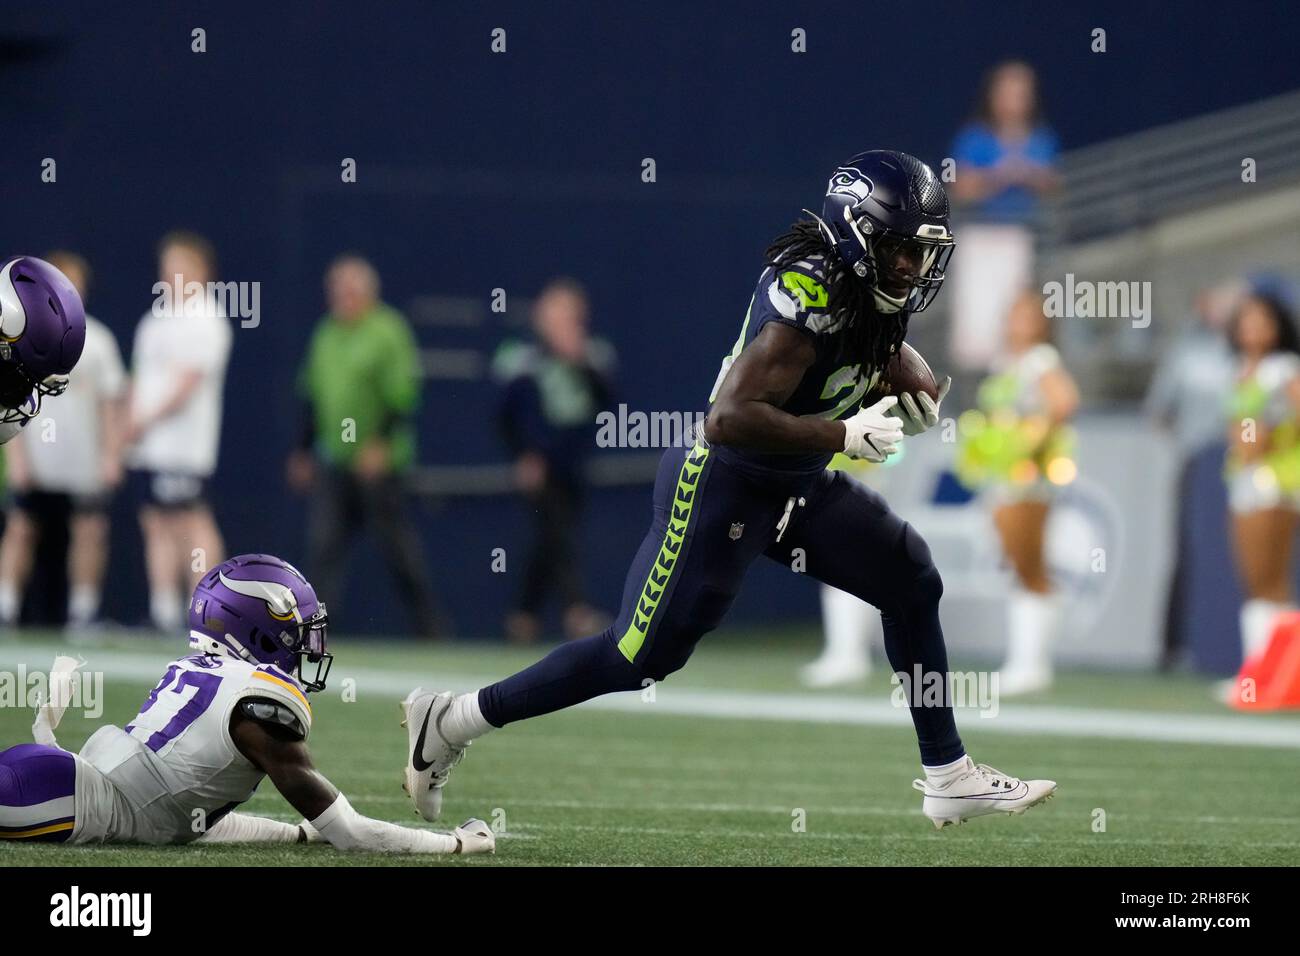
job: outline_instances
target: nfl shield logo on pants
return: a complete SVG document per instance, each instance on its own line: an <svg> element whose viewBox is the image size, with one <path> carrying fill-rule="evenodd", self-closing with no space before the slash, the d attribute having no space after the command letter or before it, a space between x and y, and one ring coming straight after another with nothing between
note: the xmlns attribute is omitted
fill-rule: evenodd
<svg viewBox="0 0 1300 956"><path fill-rule="evenodd" d="M731 523L729 534L729 538L734 541L739 539L742 535L744 530L744 524L740 522Z"/></svg>

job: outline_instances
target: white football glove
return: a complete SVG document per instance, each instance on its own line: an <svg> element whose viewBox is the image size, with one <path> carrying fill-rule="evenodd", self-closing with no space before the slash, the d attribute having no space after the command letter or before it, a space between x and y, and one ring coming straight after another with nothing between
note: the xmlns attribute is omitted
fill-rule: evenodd
<svg viewBox="0 0 1300 956"><path fill-rule="evenodd" d="M298 826L303 838L301 842L310 843L316 843L325 842L324 838L314 826L308 820L304 819L299 822Z"/></svg>
<svg viewBox="0 0 1300 956"><path fill-rule="evenodd" d="M929 395L923 392L902 394L898 405L890 414L902 420L904 434L910 436L919 434L934 426L939 420L941 403L950 388L952 380L949 375L939 386L938 399L931 399Z"/></svg>
<svg viewBox="0 0 1300 956"><path fill-rule="evenodd" d="M868 408L862 408L854 415L844 421L845 433L844 453L852 458L876 462L882 462L897 450L896 445L905 436L900 419L888 413L898 402L897 396L887 396Z"/></svg>

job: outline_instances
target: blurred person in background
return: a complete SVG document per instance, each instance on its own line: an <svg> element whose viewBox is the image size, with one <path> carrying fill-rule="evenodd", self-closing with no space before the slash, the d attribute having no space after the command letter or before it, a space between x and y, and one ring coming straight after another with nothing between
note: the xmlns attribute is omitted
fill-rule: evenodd
<svg viewBox="0 0 1300 956"><path fill-rule="evenodd" d="M344 568L353 537L365 527L372 532L406 604L416 633L432 638L440 631L438 614L406 488L407 474L415 459L414 415L419 401L420 380L419 349L404 316L380 299L380 278L372 265L359 255L338 256L326 272L325 289L329 311L317 324L298 378L298 392L305 405L299 448L290 456L286 473L293 489L312 492L309 525L309 563L323 593L342 595Z"/></svg>
<svg viewBox="0 0 1300 956"><path fill-rule="evenodd" d="M1052 645L1060 624L1061 610L1047 567L1044 537L1055 489L1073 480L1075 473L1068 423L1079 406L1078 390L1051 340L1051 324L1045 313L1043 296L1035 291L1024 291L1015 299L1005 322L1005 350L996 363L996 371L979 386L978 409L963 414L958 424L961 437L957 473L968 484L987 487L994 505L993 521L1015 580L1008 602L1008 654L1000 669L999 692L1007 696L1045 690L1053 680Z"/></svg>
<svg viewBox="0 0 1300 956"><path fill-rule="evenodd" d="M1176 507L1174 566L1171 573L1160 667L1166 671L1176 665L1182 648L1183 613L1191 544L1198 531L1194 524L1196 475L1202 467L1218 468L1222 453L1222 414L1235 378L1235 362L1225 331L1229 318L1248 287L1236 280L1202 290L1195 300L1195 320L1184 324L1184 332L1158 363L1145 402L1145 411L1154 424L1173 439L1178 467L1173 499Z"/></svg>
<svg viewBox="0 0 1300 956"><path fill-rule="evenodd" d="M226 371L232 344L231 326L210 286L216 275L216 253L210 242L193 232L177 231L165 235L158 247L158 282L181 290L200 284L201 292L158 297L138 325L133 346L128 421L124 438L128 466L140 473L145 498L138 514L144 541L151 621L160 630L169 631L180 626L188 595L207 570L224 559L224 545L208 500L208 486L217 462Z"/></svg>
<svg viewBox="0 0 1300 956"><path fill-rule="evenodd" d="M540 615L549 596L560 600L566 637L577 638L602 629L609 620L586 603L581 578L576 535L587 484L585 469L594 446L597 413L610 404L615 354L610 344L589 335L589 302L584 288L573 279L561 278L548 283L533 305L532 318L535 342L527 344L515 342L503 344L494 361L494 372L502 387L500 419L503 435L515 459L515 483L529 504L533 518L533 541L515 609L506 620L507 637L516 642L535 641L541 632Z"/></svg>
<svg viewBox="0 0 1300 956"><path fill-rule="evenodd" d="M69 587L67 619L69 626L84 627L98 617L107 558L109 525L108 504L122 477L119 425L126 382L121 354L113 334L104 324L87 314L84 350L64 392L44 399L39 417L5 448L13 499L0 550L0 623L12 625L17 622L39 539L52 521L67 520L69 536L67 560ZM69 279L84 303L91 276L89 266L79 254L57 250L44 257Z"/></svg>
<svg viewBox="0 0 1300 956"><path fill-rule="evenodd" d="M1041 117L1036 74L1024 61L1012 60L996 65L985 77L975 116L957 135L951 151L957 167L951 193L957 206L962 239L962 254L954 261L952 281L954 290L950 346L952 358L960 369L981 373L989 368L1003 339L1002 322L1018 293L1034 280L1034 225L1039 213L1040 197L1056 189L1059 181L1054 169L1059 143Z"/></svg>
<svg viewBox="0 0 1300 956"><path fill-rule="evenodd" d="M1267 645L1276 615L1294 608L1291 561L1300 499L1300 342L1293 315L1282 299L1269 292L1253 291L1243 299L1229 322L1228 337L1237 359L1237 372L1229 406L1229 449L1225 471L1232 521L1236 559L1247 597L1239 613L1244 657L1251 657Z"/></svg>

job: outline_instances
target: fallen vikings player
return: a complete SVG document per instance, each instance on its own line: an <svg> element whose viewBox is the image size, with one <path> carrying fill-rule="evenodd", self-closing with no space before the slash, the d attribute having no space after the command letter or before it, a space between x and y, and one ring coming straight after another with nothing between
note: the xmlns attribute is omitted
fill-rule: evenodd
<svg viewBox="0 0 1300 956"><path fill-rule="evenodd" d="M46 261L30 256L17 256L6 260L0 267L0 444L8 442L39 412L43 396L61 393L67 386L67 377L80 358L84 345L86 328L84 308L79 295L69 280L55 267Z"/></svg>
<svg viewBox="0 0 1300 956"><path fill-rule="evenodd" d="M799 222L773 243L738 337L713 389L704 435L693 447L664 454L654 489L654 520L629 571L619 620L599 635L566 644L518 674L469 694L411 692L403 705L410 746L405 784L423 817L437 818L447 777L471 740L510 723L555 711L608 692L636 690L683 667L699 639L722 621L751 563L764 555L877 606L882 614L887 655L895 673L944 681L943 701L936 703L914 690L909 696L924 771L922 812L938 827L995 812L1019 813L1051 796L1057 785L1050 780L1021 780L970 760L957 732L947 684L948 665L938 611L942 584L925 542L879 495L828 464L835 453L878 462L895 452L898 441L935 425L947 381L931 395L891 395L862 407L904 339L909 315L924 310L938 291L953 247L946 194L930 168L908 154L874 150L855 156L831 174L821 216Z"/></svg>
<svg viewBox="0 0 1300 956"><path fill-rule="evenodd" d="M408 828L366 818L314 768L306 743L313 719L306 692L323 690L333 657L326 651L327 611L306 579L294 567L273 556L252 554L231 558L208 573L196 588L189 610L191 655L172 662L136 717L123 728L108 725L95 732L77 755L53 746L57 719L34 727L39 743L20 745L0 753L0 839L85 843L182 844L192 842L328 842L340 850L453 854L494 852L493 830L474 819L448 834ZM266 776L305 821L299 826L231 811L252 797ZM316 666L312 681L303 673L309 663Z"/></svg>

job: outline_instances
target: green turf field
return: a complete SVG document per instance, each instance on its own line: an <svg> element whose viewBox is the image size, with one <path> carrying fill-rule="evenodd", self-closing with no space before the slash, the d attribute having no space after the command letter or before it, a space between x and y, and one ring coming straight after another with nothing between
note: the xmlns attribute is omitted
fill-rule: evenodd
<svg viewBox="0 0 1300 956"><path fill-rule="evenodd" d="M801 691L793 671L813 653L811 635L729 633L710 638L685 670L658 688L653 702L628 694L604 708L582 708L507 728L475 743L449 785L443 821L452 825L474 814L503 825L496 857L464 860L343 855L328 847L60 847L0 843L0 865L600 865L604 864L1099 865L1293 865L1300 861L1300 715L1264 716L1232 714L1212 701L1207 680L1110 674L1068 674L1050 694L1002 705L998 718L959 713L964 738L974 758L1020 776L1050 776L1061 784L1057 798L1019 817L993 816L939 832L919 813L920 797L909 785L920 768L906 713L888 708L889 686L883 675L860 687L820 694ZM433 647L335 638L331 690L314 698L315 722L311 743L318 765L364 814L419 826L400 784L406 734L397 727L397 702L408 685L471 687L530 662L543 651L467 643ZM61 743L75 750L100 722L127 722L180 645L117 636L75 646L91 668L104 669L104 716L92 722L71 711L60 730ZM0 671L48 667L60 643L31 635L0 640ZM29 740L31 714L21 707L0 707L0 747ZM266 782L246 810L287 820L297 818ZM1221 742L1193 742L1202 731ZM1131 739L1147 732L1175 739Z"/></svg>

